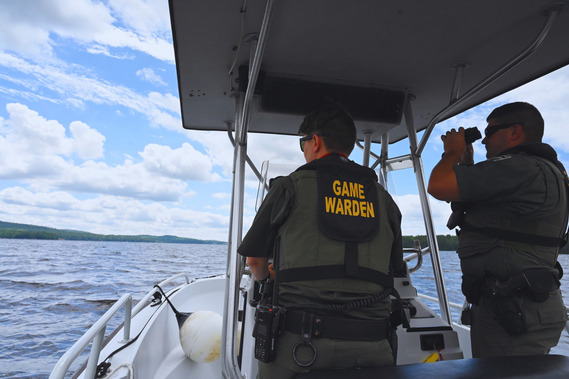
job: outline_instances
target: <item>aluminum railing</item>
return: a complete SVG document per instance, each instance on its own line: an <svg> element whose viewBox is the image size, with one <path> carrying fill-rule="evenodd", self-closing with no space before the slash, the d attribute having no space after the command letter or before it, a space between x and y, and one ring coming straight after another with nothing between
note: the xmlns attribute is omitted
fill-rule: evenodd
<svg viewBox="0 0 569 379"><path fill-rule="evenodd" d="M148 294L144 296L136 306L132 309L132 294L127 294L123 295L70 349L59 359L50 375L49 379L63 379L69 368L90 344L91 349L85 370L84 378L95 378L95 374L101 350L104 346L103 343L107 326L110 320L124 307L125 311L123 329L123 338L122 343L128 343L131 339L131 322L132 318L148 305L149 301L159 289L153 288ZM190 276L184 272L173 276L158 284L162 287L180 278L185 278L186 284L190 283Z"/></svg>

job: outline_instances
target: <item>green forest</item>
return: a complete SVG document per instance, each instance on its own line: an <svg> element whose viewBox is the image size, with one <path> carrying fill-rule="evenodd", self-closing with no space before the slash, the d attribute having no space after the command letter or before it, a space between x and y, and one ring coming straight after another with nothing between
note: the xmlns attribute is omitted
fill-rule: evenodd
<svg viewBox="0 0 569 379"><path fill-rule="evenodd" d="M58 229L40 226L4 222L0 221L0 238L19 239L69 240L102 241L135 242L185 243L205 243L209 244L216 243L221 244L225 242L187 238L183 238L169 235L163 236L139 235L105 235L73 230ZM458 245L458 240L456 236L444 235L439 235L437 238L440 250L449 251L455 251ZM415 246L415 239L420 242L421 247L427 247L426 236L403 236L403 247L410 248Z"/></svg>
<svg viewBox="0 0 569 379"><path fill-rule="evenodd" d="M73 230L58 229L40 226L4 222L0 221L0 238L21 239L65 240L103 241L128 242L144 242L167 243L211 244L224 244L225 242L209 240L202 240L190 238L185 238L168 235L161 236L141 235L105 235Z"/></svg>
<svg viewBox="0 0 569 379"><path fill-rule="evenodd" d="M169 235L160 236L142 235L105 235L73 230L58 229L40 226L4 222L0 221L0 238L17 239L69 240L100 241L131 242L177 243L200 244L225 244L226 242L210 240L202 240L190 238L185 238ZM438 235L437 240L440 251L456 251L458 247L458 237L454 235ZM427 247L427 240L425 235L418 235L416 236L403 236L403 248L411 248L415 247L415 241L419 241L421 248ZM560 251L561 254L569 254L569 245L565 245Z"/></svg>
<svg viewBox="0 0 569 379"><path fill-rule="evenodd" d="M440 251L456 251L458 247L458 236L446 235L437 235L437 240ZM427 247L427 241L426 236L422 235L418 236L403 236L403 248L411 248L415 246L414 242L415 240L419 241L421 248ZM569 243L560 249L560 254L569 254Z"/></svg>

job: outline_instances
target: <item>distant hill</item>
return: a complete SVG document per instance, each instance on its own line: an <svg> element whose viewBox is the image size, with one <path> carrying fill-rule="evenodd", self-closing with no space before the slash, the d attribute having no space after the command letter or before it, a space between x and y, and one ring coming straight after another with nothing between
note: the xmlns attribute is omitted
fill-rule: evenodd
<svg viewBox="0 0 569 379"><path fill-rule="evenodd" d="M169 235L160 236L142 235L104 235L72 230L58 229L47 227L23 224L4 222L0 221L0 238L21 239L75 240L96 241L139 242L172 243L201 244L226 244L226 242L211 240L202 240L190 238L185 238ZM454 235L437 235L437 242L441 251L456 251L458 247L458 237ZM422 248L427 246L426 236L422 235L415 236L402 236L403 248L409 248L414 247L414 241L418 240ZM560 249L560 254L569 254L569 244Z"/></svg>
<svg viewBox="0 0 569 379"><path fill-rule="evenodd" d="M71 240L100 241L135 242L175 243L200 244L225 244L225 242L210 240L202 240L190 238L185 238L169 235L160 236L142 235L108 235L96 234L82 231L70 230L23 224L4 222L0 221L0 238L22 239Z"/></svg>

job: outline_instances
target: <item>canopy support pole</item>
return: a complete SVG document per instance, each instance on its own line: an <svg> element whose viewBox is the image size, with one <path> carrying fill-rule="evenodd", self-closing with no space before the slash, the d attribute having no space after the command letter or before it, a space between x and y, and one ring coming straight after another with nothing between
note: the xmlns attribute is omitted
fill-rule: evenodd
<svg viewBox="0 0 569 379"><path fill-rule="evenodd" d="M412 95L408 95L405 104L404 112L408 133L412 160L415 173L426 231L427 241L430 248L433 271L438 297L440 307L441 317L448 325L452 325L452 320L442 268L436 234L433 223L430 205L427 192L422 159L420 155L414 154L417 150L417 138L411 105Z"/></svg>
<svg viewBox="0 0 569 379"><path fill-rule="evenodd" d="M247 157L247 135L250 121L251 105L265 47L272 17L274 0L268 0L258 40L252 43L252 65L250 63L249 80L244 97L238 95L236 103L236 136L234 147L233 187L228 250L228 261L223 320L221 355L223 370L222 374L224 378L243 378L237 356L237 339L239 304L239 296L240 284L244 269L245 260L237 252L237 248L242 239L242 227L244 198L245 164Z"/></svg>
<svg viewBox="0 0 569 379"><path fill-rule="evenodd" d="M547 19L544 26L539 34L533 42L524 50L507 63L464 94L446 107L433 117L427 126L422 138L415 151L415 155L420 156L436 124L453 114L461 105L479 93L488 86L524 60L538 49L544 41L563 8L563 4L555 4L548 10Z"/></svg>

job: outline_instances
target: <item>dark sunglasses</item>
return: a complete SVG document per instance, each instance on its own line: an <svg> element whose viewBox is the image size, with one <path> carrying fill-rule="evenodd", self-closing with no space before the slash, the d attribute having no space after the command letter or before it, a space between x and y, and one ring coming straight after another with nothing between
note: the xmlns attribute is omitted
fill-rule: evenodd
<svg viewBox="0 0 569 379"><path fill-rule="evenodd" d="M520 124L522 124L518 122L513 122L515 123L508 123L490 126L489 126L484 130L485 136L485 138L488 138L499 130L511 127L512 126Z"/></svg>
<svg viewBox="0 0 569 379"><path fill-rule="evenodd" d="M312 139L314 136L315 135L320 137L327 136L327 134L314 134L312 135L299 138L300 148L303 153L304 151L305 142Z"/></svg>

